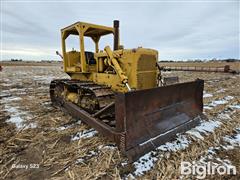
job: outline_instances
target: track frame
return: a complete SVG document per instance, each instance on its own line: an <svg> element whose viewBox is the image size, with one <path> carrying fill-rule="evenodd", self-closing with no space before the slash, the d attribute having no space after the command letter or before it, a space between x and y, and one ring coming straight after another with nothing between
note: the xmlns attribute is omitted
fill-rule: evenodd
<svg viewBox="0 0 240 180"><path fill-rule="evenodd" d="M122 153L127 156L130 162L137 160L141 156L162 144L175 138L177 133L180 133L190 129L198 124L202 118L205 118L202 113L203 107L203 101L202 99L204 80L198 80L191 82L175 84L173 85L145 90L141 90L125 93L119 93L115 94L115 101L109 108L114 108L116 125L112 127L102 121L96 116L97 113L92 114L82 109L77 105L63 99L56 98L54 95L54 89L57 83L53 81L50 86L50 96L54 105L63 109L75 118L80 119L95 129L109 139L115 142Z"/></svg>

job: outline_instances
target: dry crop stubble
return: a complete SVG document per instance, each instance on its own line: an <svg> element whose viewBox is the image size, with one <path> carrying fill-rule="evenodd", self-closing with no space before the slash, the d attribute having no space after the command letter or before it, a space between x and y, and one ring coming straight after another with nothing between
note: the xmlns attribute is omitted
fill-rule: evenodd
<svg viewBox="0 0 240 180"><path fill-rule="evenodd" d="M138 168L140 163L127 164L127 159L123 157L114 144L98 133L92 131L90 127L73 118L57 109L53 108L50 103L48 86L51 79L68 77L62 71L60 64L59 66L13 66L5 67L1 74L1 80L0 84L1 92L0 106L1 110L0 133L0 154L1 159L0 176L6 178L37 178L41 177L51 179L73 179L114 178L118 179L126 177L130 178L134 176L143 179L154 177L160 179L172 179L180 177L180 161L197 161L204 157L208 156L210 147L219 148L208 161L214 161L218 158L223 159L227 159L239 169L239 158L236 157L239 153L239 146L234 146L233 149L225 150L222 146L226 145L224 137L229 136L233 136L240 133L236 129L239 125L239 109L234 107L240 104L240 95L239 88L240 76L236 75L216 73L179 72L163 73L166 76L178 75L181 81L188 81L200 78L206 80L205 85L204 94L209 94L204 99L204 105L210 109L205 108L204 112L209 119L208 124L213 125L213 132L199 132L204 139L197 138L196 136L186 133L181 137L175 143L171 142L162 148L155 150L145 159L141 163L145 164L149 164L149 168L144 168L145 172ZM39 164L40 169L21 169L11 168L14 163L28 164L33 163ZM183 146L179 146L180 142L184 142L183 136L187 143ZM226 176L226 178L239 178L239 174L234 177ZM228 96L233 98L225 98Z"/></svg>

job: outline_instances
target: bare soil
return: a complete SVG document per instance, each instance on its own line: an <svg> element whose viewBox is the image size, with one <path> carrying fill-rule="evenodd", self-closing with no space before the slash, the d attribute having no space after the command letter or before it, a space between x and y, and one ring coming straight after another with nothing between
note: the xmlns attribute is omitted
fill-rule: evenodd
<svg viewBox="0 0 240 180"><path fill-rule="evenodd" d="M66 74L62 72L61 64L53 66L5 66L0 74L0 147L0 177L4 179L122 179L185 179L187 178L196 179L195 175L184 176L180 174L180 161L199 162L204 159L205 162L216 162L219 164L227 163L237 167L237 175L210 175L206 177L209 179L240 179L240 144L236 139L235 143L227 141L226 139L234 140L240 133L240 108L240 76L238 75L215 73L183 72L167 72L162 74L165 76L179 76L181 82L189 81L200 78L205 80L204 96L204 113L209 118L201 123L206 124L206 128L215 127L210 130L205 132L198 132L202 137L197 137L189 133L185 133L179 136L180 143L176 141L171 142L157 149L150 154L148 159L143 159L130 165L126 158L119 151L114 144L88 126L82 123L80 119L75 119L59 110L52 107L49 96L49 84L52 79L63 78L69 78ZM182 139L186 139L185 145ZM142 163L143 168L139 167Z"/></svg>

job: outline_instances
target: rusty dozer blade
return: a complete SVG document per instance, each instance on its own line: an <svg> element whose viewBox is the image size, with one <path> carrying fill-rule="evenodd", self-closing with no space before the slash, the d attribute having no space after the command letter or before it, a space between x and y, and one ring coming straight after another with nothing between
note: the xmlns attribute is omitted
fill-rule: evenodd
<svg viewBox="0 0 240 180"><path fill-rule="evenodd" d="M120 148L128 157L130 161L134 161L146 153L154 149L158 146L174 138L176 134L190 129L198 124L202 116L203 104L203 94L204 80L197 80L192 82L182 83L150 89L135 91L117 95L116 97L115 114L117 130L124 133L120 140Z"/></svg>
<svg viewBox="0 0 240 180"><path fill-rule="evenodd" d="M158 146L174 138L177 133L183 132L197 125L202 117L204 117L202 113L203 107L203 94L204 80L198 80L191 82L182 83L150 89L133 91L125 93L119 93L115 95L115 101L106 106L102 109L95 113L90 113L81 108L77 105L63 98L58 91L63 90L61 80L53 80L50 85L50 95L53 105L60 107L66 112L70 114L74 117L80 119L104 135L109 139L115 142L123 154L127 155L129 162L133 162L146 153L154 149ZM108 113L115 114L115 118L111 118L108 120L115 122L114 126L110 126L101 119L101 116Z"/></svg>

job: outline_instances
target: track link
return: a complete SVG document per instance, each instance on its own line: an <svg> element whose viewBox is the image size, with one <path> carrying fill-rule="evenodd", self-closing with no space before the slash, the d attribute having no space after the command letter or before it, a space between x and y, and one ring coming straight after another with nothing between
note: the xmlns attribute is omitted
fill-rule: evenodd
<svg viewBox="0 0 240 180"><path fill-rule="evenodd" d="M70 101L66 98L68 93L76 93L78 97L77 102L73 103L77 105L82 109L93 115L95 113L104 108L109 104L114 102L114 92L108 87L103 85L99 85L95 83L91 82L75 80L65 79L56 79L58 80L53 80L50 85L50 95L53 105L62 107L60 106L66 101ZM112 127L114 124L114 117L115 115L114 110L111 112L106 114L102 114L99 118L100 119L104 122L108 122Z"/></svg>

